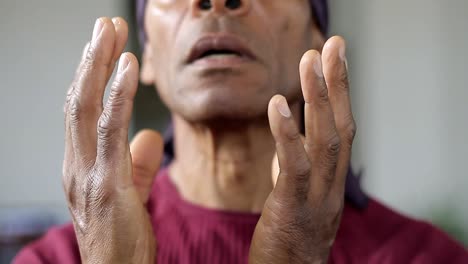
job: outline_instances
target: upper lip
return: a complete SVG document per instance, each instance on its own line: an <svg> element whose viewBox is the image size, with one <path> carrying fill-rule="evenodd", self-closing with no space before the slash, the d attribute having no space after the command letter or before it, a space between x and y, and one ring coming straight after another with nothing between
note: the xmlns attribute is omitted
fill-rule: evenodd
<svg viewBox="0 0 468 264"><path fill-rule="evenodd" d="M255 59L253 52L237 37L232 35L222 34L210 34L202 37L194 44L190 51L187 61L187 63L191 63L201 58L206 53L210 51L228 51L236 54L242 57L245 57L249 59Z"/></svg>

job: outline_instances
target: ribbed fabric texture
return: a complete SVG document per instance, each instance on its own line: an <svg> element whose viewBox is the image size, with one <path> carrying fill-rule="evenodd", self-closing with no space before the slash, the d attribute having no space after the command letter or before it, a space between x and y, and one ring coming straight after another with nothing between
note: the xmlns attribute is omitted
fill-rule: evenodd
<svg viewBox="0 0 468 264"><path fill-rule="evenodd" d="M260 214L241 213L208 209L184 201L169 178L167 172L163 171L157 178L150 201L156 201L148 203L148 208L152 218L155 234L161 241L158 245L158 263L177 264L205 264L214 263L233 264L246 263L252 236L256 225L260 217Z"/></svg>
<svg viewBox="0 0 468 264"><path fill-rule="evenodd" d="M259 218L259 214L238 213L216 210L212 210L194 205L182 199L171 181L165 169L157 177L148 206L158 245L158 264L246 264L252 235L256 224ZM468 254L465 249L439 230L428 224L405 217L380 204L374 200L370 199L368 206L362 209L357 208L346 202L341 223L329 260L330 264L382 264L405 263L418 264L437 263L464 264L468 263ZM23 249L12 264L80 264L80 256L72 223L64 226L53 228L42 238Z"/></svg>

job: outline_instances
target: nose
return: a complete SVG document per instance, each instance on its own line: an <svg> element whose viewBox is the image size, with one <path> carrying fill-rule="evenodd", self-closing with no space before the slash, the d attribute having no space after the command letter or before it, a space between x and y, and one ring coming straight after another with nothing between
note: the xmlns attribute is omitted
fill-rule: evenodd
<svg viewBox="0 0 468 264"><path fill-rule="evenodd" d="M220 15L227 15L240 16L244 15L248 12L250 8L250 4L251 0L192 0L192 10L195 16L198 16L202 14L207 12L211 12Z"/></svg>

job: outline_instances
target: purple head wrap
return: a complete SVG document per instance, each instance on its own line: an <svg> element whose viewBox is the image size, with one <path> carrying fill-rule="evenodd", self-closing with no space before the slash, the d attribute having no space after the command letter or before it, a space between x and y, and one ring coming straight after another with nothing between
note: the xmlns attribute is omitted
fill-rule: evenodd
<svg viewBox="0 0 468 264"><path fill-rule="evenodd" d="M327 35L329 23L328 4L327 0L309 0L311 4L312 11L316 22L319 28L324 35ZM146 33L144 27L144 17L147 0L136 0L136 4L137 20L139 31L139 39L141 44L145 43L146 37Z"/></svg>

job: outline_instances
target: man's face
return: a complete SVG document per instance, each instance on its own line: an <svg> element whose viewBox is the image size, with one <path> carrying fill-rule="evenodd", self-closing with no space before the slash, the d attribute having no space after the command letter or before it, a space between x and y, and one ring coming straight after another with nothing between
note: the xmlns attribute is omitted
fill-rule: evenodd
<svg viewBox="0 0 468 264"><path fill-rule="evenodd" d="M323 39L313 21L308 0L213 0L209 1L195 0L149 0L146 11L145 24L148 39L145 48L142 73L142 82L155 84L161 97L171 111L190 121L199 122L208 122L220 119L250 119L265 115L269 99L275 94L284 94L290 101L299 100L301 93L298 66L302 53L311 48L320 48Z"/></svg>

